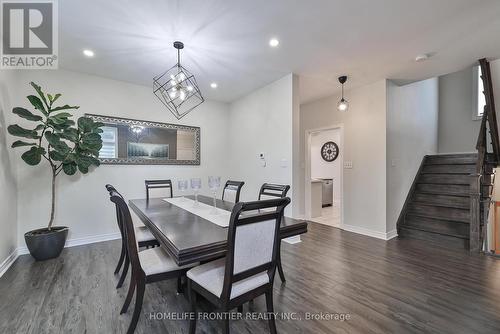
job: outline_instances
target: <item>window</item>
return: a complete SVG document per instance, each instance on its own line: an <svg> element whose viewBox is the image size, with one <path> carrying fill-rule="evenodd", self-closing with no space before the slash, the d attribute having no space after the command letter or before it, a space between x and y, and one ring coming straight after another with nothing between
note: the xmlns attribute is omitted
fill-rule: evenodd
<svg viewBox="0 0 500 334"><path fill-rule="evenodd" d="M474 69L474 76L473 74L474 82L474 91L475 89L474 95L475 99L474 104L474 115L476 119L480 119L482 117L486 103L485 99L483 82L481 78L481 70L480 66L476 66Z"/></svg>
<svg viewBox="0 0 500 334"><path fill-rule="evenodd" d="M100 134L103 142L103 146L99 152L99 158L118 158L117 141L117 127L112 127L105 126L101 128L104 131Z"/></svg>

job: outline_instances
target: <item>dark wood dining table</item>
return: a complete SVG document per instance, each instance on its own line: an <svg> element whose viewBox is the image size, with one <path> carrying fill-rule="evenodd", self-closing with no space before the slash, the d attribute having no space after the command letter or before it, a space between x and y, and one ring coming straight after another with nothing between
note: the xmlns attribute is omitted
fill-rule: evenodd
<svg viewBox="0 0 500 334"><path fill-rule="evenodd" d="M162 246L174 258L178 265L183 265L220 258L225 255L227 247L227 237L228 229L217 225L186 210L159 198L150 198L149 200L143 199L129 200L130 207L141 220L149 229ZM280 229L280 239L299 235L307 232L307 221L292 218L284 216ZM232 211L234 203L217 199L217 208ZM198 194L198 202L213 205L213 198ZM195 196L185 196L193 200Z"/></svg>

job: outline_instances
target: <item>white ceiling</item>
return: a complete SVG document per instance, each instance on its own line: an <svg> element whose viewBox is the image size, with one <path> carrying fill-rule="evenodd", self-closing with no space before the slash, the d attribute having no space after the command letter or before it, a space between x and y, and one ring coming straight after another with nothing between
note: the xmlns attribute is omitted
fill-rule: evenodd
<svg viewBox="0 0 500 334"><path fill-rule="evenodd" d="M385 78L414 81L463 69L481 57L500 58L500 0L250 0L125 0L121 1L83 0L59 1L60 67L139 84L151 86L153 77L175 64L176 53L171 44L176 40L184 41L186 47L182 55L182 64L195 74L205 98L227 102L232 101L291 72L299 74L301 85L301 101L306 102L338 91L337 76L347 74L350 78L346 87L355 87ZM420 53L435 53L434 57L424 63L416 63L412 60ZM97 55L92 60L81 55L83 48L93 49ZM268 47L270 37L279 37L280 45L275 49ZM219 83L216 90L209 87L212 81Z"/></svg>

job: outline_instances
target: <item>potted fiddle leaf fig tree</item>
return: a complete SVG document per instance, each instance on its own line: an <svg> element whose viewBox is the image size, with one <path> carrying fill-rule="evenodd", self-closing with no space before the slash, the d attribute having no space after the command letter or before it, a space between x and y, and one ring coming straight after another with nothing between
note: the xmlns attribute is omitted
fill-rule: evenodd
<svg viewBox="0 0 500 334"><path fill-rule="evenodd" d="M28 248L32 256L37 260L43 260L58 257L64 247L68 232L68 227L62 226L53 226L56 200L56 179L60 174L73 175L78 172L86 174L90 171L92 166L99 166L98 154L102 146L101 134L103 124L86 117L80 117L76 123L71 119L72 115L69 111L80 108L78 106L62 105L56 106L55 104L62 94L45 94L39 86L31 81L31 85L37 94L26 97L34 108L33 112L21 107L13 107L13 113L24 119L33 123L31 127L23 127L17 124L8 126L8 131L11 135L24 138L13 142L12 148L23 148L27 149L21 156L22 160L30 166L44 165L50 168L51 174L51 186L50 190L51 200L50 218L47 227L26 232L24 236Z"/></svg>

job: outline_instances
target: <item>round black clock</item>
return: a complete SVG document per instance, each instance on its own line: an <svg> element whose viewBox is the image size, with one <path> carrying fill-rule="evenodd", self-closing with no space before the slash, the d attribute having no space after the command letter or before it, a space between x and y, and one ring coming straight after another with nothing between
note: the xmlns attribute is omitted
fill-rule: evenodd
<svg viewBox="0 0 500 334"><path fill-rule="evenodd" d="M321 149L321 155L324 160L328 162L332 162L337 159L339 153L339 149L337 144L333 141L329 141L324 144Z"/></svg>

